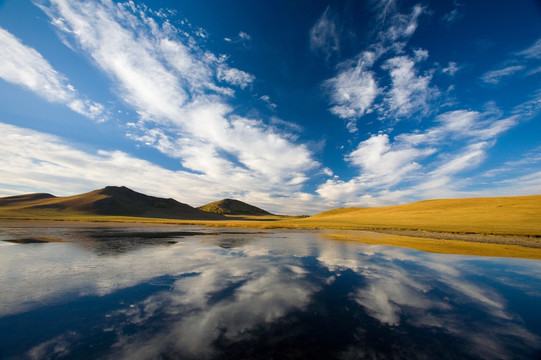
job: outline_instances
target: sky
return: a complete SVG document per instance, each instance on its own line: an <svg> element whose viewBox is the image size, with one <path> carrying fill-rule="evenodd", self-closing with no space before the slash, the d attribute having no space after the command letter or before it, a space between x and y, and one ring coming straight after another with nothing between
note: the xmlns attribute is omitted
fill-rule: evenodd
<svg viewBox="0 0 541 360"><path fill-rule="evenodd" d="M65 197L112 185L129 187L145 194L176 199L195 207L224 198L235 198L279 214L312 214L335 207L391 205L436 198L530 195L541 193L541 0L494 1L306 0L220 1L216 0L150 1L0 0L0 197L41 191Z"/></svg>

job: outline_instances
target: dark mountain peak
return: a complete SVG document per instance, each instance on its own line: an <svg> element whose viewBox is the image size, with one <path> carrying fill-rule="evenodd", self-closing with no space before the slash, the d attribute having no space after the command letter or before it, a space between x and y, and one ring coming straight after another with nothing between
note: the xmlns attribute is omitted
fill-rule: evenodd
<svg viewBox="0 0 541 360"><path fill-rule="evenodd" d="M135 191L125 186L106 186L106 187L100 190L98 190L100 194L111 195L115 195L119 194L124 195L142 194Z"/></svg>
<svg viewBox="0 0 541 360"><path fill-rule="evenodd" d="M194 208L189 205L177 201L171 198L163 198L151 196L135 191L125 186L107 186L104 188L96 191L95 193L106 196L91 203L92 210L100 214L109 215L120 215L150 217L167 218L175 218L198 219L209 218L208 215L213 215ZM210 219L217 219L217 216L211 216Z"/></svg>
<svg viewBox="0 0 541 360"><path fill-rule="evenodd" d="M199 207L198 209L208 212L220 214L237 215L254 215L258 216L265 215L272 215L272 214L262 209L257 207L235 199L226 198L219 201L213 202Z"/></svg>

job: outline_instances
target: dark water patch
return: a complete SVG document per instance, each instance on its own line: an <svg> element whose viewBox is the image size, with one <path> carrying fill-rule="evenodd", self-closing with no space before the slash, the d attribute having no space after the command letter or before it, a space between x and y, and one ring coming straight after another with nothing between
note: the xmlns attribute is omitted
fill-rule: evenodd
<svg viewBox="0 0 541 360"><path fill-rule="evenodd" d="M125 232L121 231L104 231L102 232L90 232L90 237L97 239L103 239L107 240L111 239L130 238L130 239L137 238L145 239L164 238L178 237L201 236L215 236L220 234L218 233L197 232L179 231L159 231L155 232L151 231L129 231Z"/></svg>
<svg viewBox="0 0 541 360"><path fill-rule="evenodd" d="M13 239L3 240L3 241L12 243L21 244L31 244L39 243L60 242L64 242L65 240L57 238L41 237L24 237L26 238Z"/></svg>

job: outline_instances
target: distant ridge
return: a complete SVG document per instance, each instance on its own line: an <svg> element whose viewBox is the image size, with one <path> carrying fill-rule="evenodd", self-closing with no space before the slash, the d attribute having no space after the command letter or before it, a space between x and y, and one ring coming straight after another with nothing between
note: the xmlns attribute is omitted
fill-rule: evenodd
<svg viewBox="0 0 541 360"><path fill-rule="evenodd" d="M218 214L237 215L250 215L255 216L272 215L272 214L262 209L235 199L224 199L219 201L214 202L198 207L198 209L206 212Z"/></svg>
<svg viewBox="0 0 541 360"><path fill-rule="evenodd" d="M32 193L34 194L29 194L13 196L8 197L0 198L0 207L13 205L33 202L34 201L46 199L55 198L55 196L51 194L45 193Z"/></svg>
<svg viewBox="0 0 541 360"><path fill-rule="evenodd" d="M66 213L73 212L85 214L104 215L144 217L174 219L205 220L216 220L223 219L223 216L202 211L170 198L168 199L150 196L132 190L124 186L107 186L107 187L82 194L68 197L58 197L48 194L31 194L0 198L0 208L15 210L53 210Z"/></svg>

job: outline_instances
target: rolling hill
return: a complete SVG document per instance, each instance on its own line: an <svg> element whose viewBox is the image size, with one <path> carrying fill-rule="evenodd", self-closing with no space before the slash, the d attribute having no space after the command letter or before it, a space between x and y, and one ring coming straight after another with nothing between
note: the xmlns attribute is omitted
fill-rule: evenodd
<svg viewBox="0 0 541 360"><path fill-rule="evenodd" d="M272 215L272 214L264 210L254 206L235 199L224 199L219 201L214 202L198 207L200 210L211 213L233 215L244 215L257 216Z"/></svg>
<svg viewBox="0 0 541 360"><path fill-rule="evenodd" d="M541 195L526 196L471 198L428 200L402 205L360 208L339 208L323 212L302 220L296 220L297 224L305 227L355 229L396 229L438 231L464 233L530 235L541 235Z"/></svg>
<svg viewBox="0 0 541 360"><path fill-rule="evenodd" d="M223 216L202 211L175 200L149 196L132 190L126 187L107 186L105 188L78 195L66 197L57 197L50 194L31 194L0 198L0 213L24 215L24 214L41 216L48 215L58 216L67 215L95 215L140 217L174 219L203 220L221 220Z"/></svg>

